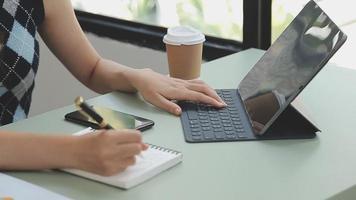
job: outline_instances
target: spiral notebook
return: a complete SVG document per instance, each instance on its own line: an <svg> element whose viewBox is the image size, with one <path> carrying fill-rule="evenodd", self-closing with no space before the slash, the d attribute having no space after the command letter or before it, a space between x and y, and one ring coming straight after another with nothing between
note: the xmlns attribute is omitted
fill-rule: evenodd
<svg viewBox="0 0 356 200"><path fill-rule="evenodd" d="M127 168L126 170L114 176L106 177L87 172L81 170L71 169L64 169L63 171L90 179L107 184L125 189L128 189L137 185L163 172L176 165L182 161L183 156L180 152L159 146L155 145L149 144L149 148L141 153L141 155L136 157L136 164ZM74 134L79 136L80 135L87 134L94 131L93 129L89 128Z"/></svg>

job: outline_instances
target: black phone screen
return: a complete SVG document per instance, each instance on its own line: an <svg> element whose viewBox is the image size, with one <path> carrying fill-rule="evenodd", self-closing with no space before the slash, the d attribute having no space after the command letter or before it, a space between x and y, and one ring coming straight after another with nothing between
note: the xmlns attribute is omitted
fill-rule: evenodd
<svg viewBox="0 0 356 200"><path fill-rule="evenodd" d="M144 118L125 113L110 109L109 108L93 106L93 109L104 118L106 122L110 124L114 129L128 129L145 130L153 126L154 122L151 120ZM82 125L91 127L95 129L99 129L100 128L98 124L93 120L87 116L82 114L80 111L74 111L65 115L65 119L69 121L77 123Z"/></svg>

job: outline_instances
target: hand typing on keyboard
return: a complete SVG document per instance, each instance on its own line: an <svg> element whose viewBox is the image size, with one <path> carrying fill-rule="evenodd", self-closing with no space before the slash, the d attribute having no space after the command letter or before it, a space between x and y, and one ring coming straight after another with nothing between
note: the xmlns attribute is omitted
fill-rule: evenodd
<svg viewBox="0 0 356 200"><path fill-rule="evenodd" d="M200 141L204 140L208 141L219 140L233 140L246 137L244 127L242 122L240 118L240 112L235 104L236 100L236 94L232 93L235 92L230 90L228 91L218 91L219 96L227 103L227 107L221 108L217 108L204 104L199 104L192 102L185 102L184 107L188 117L189 121L189 131L186 131L187 134L191 134L192 140L196 141Z"/></svg>
<svg viewBox="0 0 356 200"><path fill-rule="evenodd" d="M176 115L180 115L182 111L180 107L175 103L170 100L188 100L208 104L217 107L225 107L226 105L224 101L217 95L215 91L201 80L183 80L169 77L156 73L151 70L147 70L145 71L140 71L136 72L135 77L131 78L134 87L141 93L145 100L152 104L170 112Z"/></svg>

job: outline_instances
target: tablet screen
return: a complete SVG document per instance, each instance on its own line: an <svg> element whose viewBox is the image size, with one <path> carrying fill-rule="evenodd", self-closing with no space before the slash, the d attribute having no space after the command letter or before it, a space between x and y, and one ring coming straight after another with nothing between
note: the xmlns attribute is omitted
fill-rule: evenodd
<svg viewBox="0 0 356 200"><path fill-rule="evenodd" d="M268 127L320 70L343 43L346 39L346 36L319 7L315 2L310 1L256 64L241 82L238 89L256 134L263 134Z"/></svg>

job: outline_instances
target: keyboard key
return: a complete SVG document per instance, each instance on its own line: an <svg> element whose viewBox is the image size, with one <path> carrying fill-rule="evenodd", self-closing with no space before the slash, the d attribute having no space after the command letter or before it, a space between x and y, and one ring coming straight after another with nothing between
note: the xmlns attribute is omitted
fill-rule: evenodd
<svg viewBox="0 0 356 200"><path fill-rule="evenodd" d="M214 132L223 132L224 131L223 128L214 128Z"/></svg>
<svg viewBox="0 0 356 200"><path fill-rule="evenodd" d="M208 123L201 123L201 126L204 127L210 127L210 124Z"/></svg>
<svg viewBox="0 0 356 200"><path fill-rule="evenodd" d="M243 133L239 133L237 134L238 138L246 138L247 136Z"/></svg>
<svg viewBox="0 0 356 200"><path fill-rule="evenodd" d="M200 132L201 131L200 128L192 128L191 131L194 132Z"/></svg>
<svg viewBox="0 0 356 200"><path fill-rule="evenodd" d="M237 114L230 114L230 117L233 118L239 118L239 115Z"/></svg>
<svg viewBox="0 0 356 200"><path fill-rule="evenodd" d="M228 135L235 135L235 131L225 131L225 134Z"/></svg>
<svg viewBox="0 0 356 200"><path fill-rule="evenodd" d="M229 139L236 139L236 135L227 135L225 136Z"/></svg>
<svg viewBox="0 0 356 200"><path fill-rule="evenodd" d="M213 128L221 128L223 126L219 125L212 125Z"/></svg>
<svg viewBox="0 0 356 200"><path fill-rule="evenodd" d="M192 124L197 124L198 122L198 120L190 120L189 123Z"/></svg>
<svg viewBox="0 0 356 200"><path fill-rule="evenodd" d="M235 127L234 125L235 129L243 129L243 126L241 125L235 125Z"/></svg>
<svg viewBox="0 0 356 200"><path fill-rule="evenodd" d="M187 110L187 114L189 119L192 120L198 119L198 114L195 109L194 111L192 110Z"/></svg>
<svg viewBox="0 0 356 200"><path fill-rule="evenodd" d="M226 94L231 94L231 92L226 90L221 90L221 93L225 95Z"/></svg>
<svg viewBox="0 0 356 200"><path fill-rule="evenodd" d="M200 132L192 132L191 135L194 136L201 136L203 134Z"/></svg>
<svg viewBox="0 0 356 200"><path fill-rule="evenodd" d="M214 139L214 134L211 132L204 132L204 138L207 139Z"/></svg>
<svg viewBox="0 0 356 200"><path fill-rule="evenodd" d="M214 132L215 138L218 139L224 139L225 137L225 133L223 132Z"/></svg>
<svg viewBox="0 0 356 200"><path fill-rule="evenodd" d="M209 115L208 115L210 118L215 117L219 117L219 114L217 113L209 113Z"/></svg>
<svg viewBox="0 0 356 200"><path fill-rule="evenodd" d="M189 126L192 128L200 128L200 125L198 124L193 124Z"/></svg>
<svg viewBox="0 0 356 200"><path fill-rule="evenodd" d="M225 132L226 131L230 131L235 130L231 127L224 127Z"/></svg>
<svg viewBox="0 0 356 200"><path fill-rule="evenodd" d="M208 109L208 107L204 105L199 105L198 110L203 111L207 111Z"/></svg>
<svg viewBox="0 0 356 200"><path fill-rule="evenodd" d="M221 116L225 116L223 115L228 116L231 114L227 111L222 111L218 114Z"/></svg>
<svg viewBox="0 0 356 200"><path fill-rule="evenodd" d="M212 120L211 125L219 125L220 123L220 121L213 121Z"/></svg>
<svg viewBox="0 0 356 200"><path fill-rule="evenodd" d="M223 124L224 127L232 127L232 125L228 123Z"/></svg>
<svg viewBox="0 0 356 200"><path fill-rule="evenodd" d="M210 131L212 129L209 127L203 127L202 130L205 131Z"/></svg>
<svg viewBox="0 0 356 200"><path fill-rule="evenodd" d="M195 140L201 140L202 139L201 136L192 136L192 139Z"/></svg>
<svg viewBox="0 0 356 200"><path fill-rule="evenodd" d="M210 118L207 116L199 116L199 119L202 120L208 120Z"/></svg>
<svg viewBox="0 0 356 200"><path fill-rule="evenodd" d="M220 121L219 118L215 117L210 118L211 121Z"/></svg>

